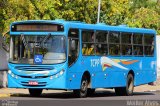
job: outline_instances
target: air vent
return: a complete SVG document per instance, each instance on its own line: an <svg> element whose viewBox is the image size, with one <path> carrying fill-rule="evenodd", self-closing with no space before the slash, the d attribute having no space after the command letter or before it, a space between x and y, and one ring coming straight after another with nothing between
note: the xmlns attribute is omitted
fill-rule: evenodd
<svg viewBox="0 0 160 106"><path fill-rule="evenodd" d="M50 77L48 76L34 76L36 77L28 76L23 76L19 75L19 77L23 78L27 78L36 79L40 79Z"/></svg>
<svg viewBox="0 0 160 106"><path fill-rule="evenodd" d="M40 71L53 70L54 68L50 66L16 66L15 69L25 71Z"/></svg>

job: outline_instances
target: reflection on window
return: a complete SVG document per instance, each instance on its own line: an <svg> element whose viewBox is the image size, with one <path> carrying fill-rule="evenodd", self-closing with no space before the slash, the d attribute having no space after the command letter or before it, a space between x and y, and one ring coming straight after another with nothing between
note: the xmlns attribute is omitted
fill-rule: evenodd
<svg viewBox="0 0 160 106"><path fill-rule="evenodd" d="M97 31L96 34L96 42L101 43L107 43L107 34L109 33L102 31Z"/></svg>
<svg viewBox="0 0 160 106"><path fill-rule="evenodd" d="M131 44L131 39L132 33L122 33L121 36L121 40L123 44Z"/></svg>
<svg viewBox="0 0 160 106"><path fill-rule="evenodd" d="M120 55L120 45L116 44L110 44L109 47L109 54L112 55Z"/></svg>
<svg viewBox="0 0 160 106"><path fill-rule="evenodd" d="M108 54L107 50L108 52L107 44L96 44L96 55L107 55Z"/></svg>
<svg viewBox="0 0 160 106"><path fill-rule="evenodd" d="M74 63L77 59L79 54L79 39L69 39L69 51L68 58L69 66ZM72 47L74 46L70 43L74 41L75 41L75 47Z"/></svg>
<svg viewBox="0 0 160 106"><path fill-rule="evenodd" d="M144 50L145 55L148 55L153 56L154 52L154 46L146 46L145 45Z"/></svg>
<svg viewBox="0 0 160 106"><path fill-rule="evenodd" d="M137 33L121 32L103 31L96 31L95 36L94 36L93 32L95 31L82 31L82 41L83 39L82 46L82 54L85 55L95 55L93 54L100 55L113 55L120 56L118 55L129 56L133 55L136 56L142 56L146 55L149 56L153 56L154 54L154 35L148 34ZM92 49L89 49L90 48Z"/></svg>
<svg viewBox="0 0 160 106"><path fill-rule="evenodd" d="M94 32L92 31L82 31L82 41L85 42L94 42Z"/></svg>
<svg viewBox="0 0 160 106"><path fill-rule="evenodd" d="M115 32L110 32L109 35L109 43L120 43L120 39L119 36L120 38L119 33Z"/></svg>
<svg viewBox="0 0 160 106"><path fill-rule="evenodd" d="M70 66L77 60L79 53L79 30L77 29L70 29L68 33L68 41L69 45L68 52L69 50L68 59L68 65Z"/></svg>
<svg viewBox="0 0 160 106"><path fill-rule="evenodd" d="M89 30L91 31L82 31L82 54L85 55L94 55L95 54L95 50L94 41L95 43L94 31Z"/></svg>
<svg viewBox="0 0 160 106"><path fill-rule="evenodd" d="M18 63L33 64L34 60L34 56L37 55L41 55L43 56L43 60L42 64L50 64L61 63L65 61L66 59L66 47L65 40L66 40L64 36L52 36L48 35L40 36L41 35L34 36L30 35L30 36L25 35L24 37L20 36L12 36L13 40L13 48L10 49L13 49L13 57L11 57L9 61L14 63Z"/></svg>
<svg viewBox="0 0 160 106"><path fill-rule="evenodd" d="M143 46L133 46L133 55L143 55Z"/></svg>
<svg viewBox="0 0 160 106"><path fill-rule="evenodd" d="M132 55L132 45L122 45L122 55Z"/></svg>
<svg viewBox="0 0 160 106"><path fill-rule="evenodd" d="M79 30L75 29L70 29L69 32L68 37L75 38L77 38L78 40L79 36Z"/></svg>
<svg viewBox="0 0 160 106"><path fill-rule="evenodd" d="M144 35L144 44L147 45L154 45L154 36L152 35Z"/></svg>
<svg viewBox="0 0 160 106"><path fill-rule="evenodd" d="M136 44L142 44L142 36L143 38L142 34L134 34L133 37L133 43Z"/></svg>

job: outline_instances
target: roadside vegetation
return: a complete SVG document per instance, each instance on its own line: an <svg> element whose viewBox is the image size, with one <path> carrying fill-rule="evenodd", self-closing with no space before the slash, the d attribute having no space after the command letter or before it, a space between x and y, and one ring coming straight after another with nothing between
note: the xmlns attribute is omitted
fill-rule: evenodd
<svg viewBox="0 0 160 106"><path fill-rule="evenodd" d="M6 34L9 30L9 26L11 22L25 20L42 20L40 19L47 20L61 19L68 20L76 20L88 23L92 23L92 24L96 23L97 19L98 0L0 0L0 32L2 35ZM102 1L101 6L100 21L101 23L105 23L109 25L116 25L125 24L131 27L148 28L155 29L157 32L157 34L160 34L160 0L100 0Z"/></svg>

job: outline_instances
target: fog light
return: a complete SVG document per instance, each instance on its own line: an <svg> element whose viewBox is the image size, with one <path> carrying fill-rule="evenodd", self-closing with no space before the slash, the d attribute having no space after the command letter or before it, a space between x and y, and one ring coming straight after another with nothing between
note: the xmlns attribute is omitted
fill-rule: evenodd
<svg viewBox="0 0 160 106"><path fill-rule="evenodd" d="M63 68L60 72L60 74L61 76L64 72Z"/></svg>
<svg viewBox="0 0 160 106"><path fill-rule="evenodd" d="M15 78L18 79L18 77L19 76L15 75Z"/></svg>
<svg viewBox="0 0 160 106"><path fill-rule="evenodd" d="M55 78L58 78L58 74L57 75L56 73Z"/></svg>
<svg viewBox="0 0 160 106"><path fill-rule="evenodd" d="M11 75L13 78L15 76L12 72Z"/></svg>
<svg viewBox="0 0 160 106"><path fill-rule="evenodd" d="M50 79L53 79L53 76L50 76Z"/></svg>

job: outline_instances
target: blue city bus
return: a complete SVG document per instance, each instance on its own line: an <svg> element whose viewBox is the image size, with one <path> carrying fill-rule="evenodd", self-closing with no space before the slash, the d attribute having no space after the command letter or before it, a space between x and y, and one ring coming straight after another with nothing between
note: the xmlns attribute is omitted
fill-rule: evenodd
<svg viewBox="0 0 160 106"><path fill-rule="evenodd" d="M152 82L156 81L157 72L156 74L156 34L155 30L150 29L138 28L131 28L125 25L114 26L110 26L102 23L96 24L87 24L83 22L75 21L55 20L51 21L47 20L27 20L29 21L13 22L10 27L10 53L8 65L9 69L8 74L8 88L23 88L28 89L31 96L40 96L43 89L60 90L73 90L73 93L78 97L85 97L94 93L96 88L114 88L117 95L133 95L134 87L139 85L152 83Z"/></svg>

